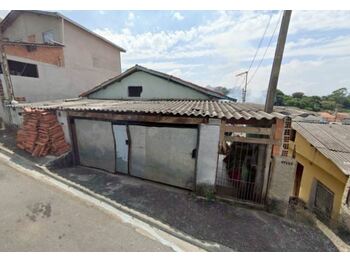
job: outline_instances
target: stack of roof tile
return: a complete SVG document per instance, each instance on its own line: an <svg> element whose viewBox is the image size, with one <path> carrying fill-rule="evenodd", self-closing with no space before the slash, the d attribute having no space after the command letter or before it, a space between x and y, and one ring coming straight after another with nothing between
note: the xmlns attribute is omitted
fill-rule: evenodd
<svg viewBox="0 0 350 263"><path fill-rule="evenodd" d="M53 113L48 111L25 108L23 117L24 119L22 128L18 131L17 136L17 147L31 153L34 156L40 157L45 156L49 154L60 155L70 150L70 145L65 142L64 135L62 128L57 119L56 115Z"/></svg>

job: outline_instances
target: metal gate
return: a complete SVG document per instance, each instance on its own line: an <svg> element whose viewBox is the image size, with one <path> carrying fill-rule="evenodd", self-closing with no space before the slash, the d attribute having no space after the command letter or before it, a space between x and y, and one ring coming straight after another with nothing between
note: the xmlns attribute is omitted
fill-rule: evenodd
<svg viewBox="0 0 350 263"><path fill-rule="evenodd" d="M273 138L274 128L253 127L244 125L226 125L222 127L221 146L218 162L218 169L216 177L216 190L218 195L232 197L236 199L260 204L264 204L265 200L265 192L267 181L266 167L268 167L267 154L271 149L271 145L274 144Z"/></svg>
<svg viewBox="0 0 350 263"><path fill-rule="evenodd" d="M135 125L129 125L130 137L131 142L130 145L130 175L183 188L193 190L195 183L195 170L198 128L158 127Z"/></svg>
<svg viewBox="0 0 350 263"><path fill-rule="evenodd" d="M115 173L115 152L113 134L112 130L111 123L107 121L100 121L88 119L75 119L75 126L78 152L79 156L79 161L81 165L91 167L102 169L111 172Z"/></svg>

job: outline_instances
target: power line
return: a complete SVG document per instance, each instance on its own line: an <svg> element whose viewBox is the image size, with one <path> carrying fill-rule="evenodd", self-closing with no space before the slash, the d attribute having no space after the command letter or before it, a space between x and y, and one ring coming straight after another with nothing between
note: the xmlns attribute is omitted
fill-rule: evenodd
<svg viewBox="0 0 350 263"><path fill-rule="evenodd" d="M269 41L262 58L261 59L258 65L248 82L247 85L249 85L252 80L260 67L270 46L273 39L275 35L276 29L277 31L278 26L280 23L280 21L282 17L283 12L280 12L280 15L278 20L276 24L273 32L271 36Z"/></svg>
<svg viewBox="0 0 350 263"><path fill-rule="evenodd" d="M262 43L264 38L265 38L266 33L270 24L272 17L272 13L269 18L269 20L266 26L263 34L260 40L257 48L253 58L247 71L249 72L255 60Z"/></svg>

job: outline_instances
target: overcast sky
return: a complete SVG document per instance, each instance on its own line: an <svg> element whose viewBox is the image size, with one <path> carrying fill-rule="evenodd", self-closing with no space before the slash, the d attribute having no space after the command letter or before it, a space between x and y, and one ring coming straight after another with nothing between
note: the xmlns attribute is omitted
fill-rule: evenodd
<svg viewBox="0 0 350 263"><path fill-rule="evenodd" d="M128 51L122 55L122 66L123 70L138 64L178 76L201 85L222 86L230 88L240 86L243 79L236 78L235 74L247 70L254 55L259 42L269 21L269 26L256 59L248 75L252 76L265 50L280 17L280 12L255 11L100 11L60 11L66 16L121 46ZM350 88L350 11L294 11L291 19L279 84L279 89L289 94L296 91L301 91L309 95L325 95L338 88L345 87ZM279 26L264 59L248 87L247 101L264 102ZM6 16L6 11L0 11L0 17Z"/></svg>

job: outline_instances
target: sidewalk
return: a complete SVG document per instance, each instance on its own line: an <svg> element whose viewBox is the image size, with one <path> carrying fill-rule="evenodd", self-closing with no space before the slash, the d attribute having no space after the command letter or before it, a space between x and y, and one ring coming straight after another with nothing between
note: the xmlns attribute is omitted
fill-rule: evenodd
<svg viewBox="0 0 350 263"><path fill-rule="evenodd" d="M126 176L114 175L93 169L81 167L72 167L70 168L56 169L54 172L61 176L74 182L78 183L95 192L103 195L117 202L150 216L198 239L218 243L237 251L336 251L335 245L317 228L289 221L283 218L275 216L264 211L254 210L233 206L224 202L204 200L196 197L190 192Z"/></svg>
<svg viewBox="0 0 350 263"><path fill-rule="evenodd" d="M268 213L264 211L245 208L218 201L210 201L196 197L193 193L183 190L127 176L110 174L98 170L78 166L66 168L52 169L50 170L62 178L67 179L120 204L153 218L181 232L203 241L217 243L236 251L337 251L336 247L318 228L291 221ZM48 161L30 157L27 153L14 149L23 157L37 164L41 164ZM6 137L7 145L11 144L9 137ZM5 140L1 137L1 143ZM8 147L4 142L3 146Z"/></svg>

